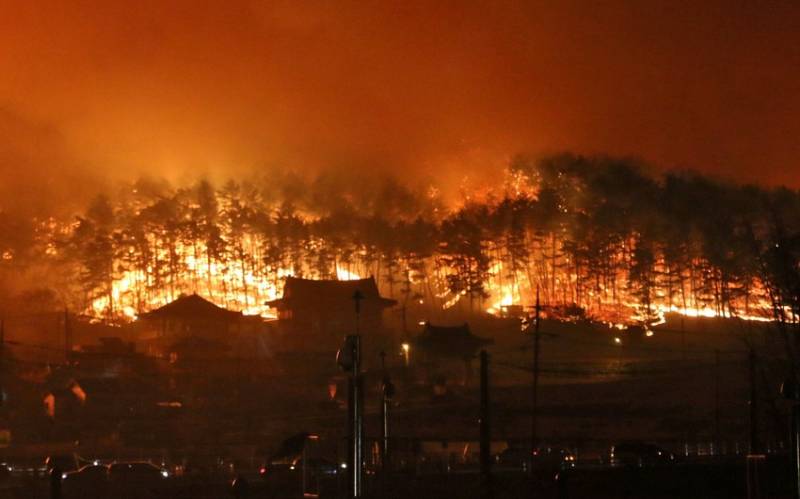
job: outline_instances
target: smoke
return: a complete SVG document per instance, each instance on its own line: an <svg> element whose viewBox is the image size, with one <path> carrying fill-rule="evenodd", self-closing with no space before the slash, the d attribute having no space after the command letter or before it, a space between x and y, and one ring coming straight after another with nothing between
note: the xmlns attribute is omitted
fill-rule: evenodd
<svg viewBox="0 0 800 499"><path fill-rule="evenodd" d="M104 188L105 184L102 173L88 169L69 151L60 132L54 127L29 121L5 109L0 109L0 191L0 212L12 212L18 215L40 216L61 213L67 210L79 208L95 193Z"/></svg>
<svg viewBox="0 0 800 499"><path fill-rule="evenodd" d="M167 2L147 0L140 2L12 2L0 20L0 105L3 109L3 186L6 204L58 203L109 182L153 175L182 185L201 177L217 182L289 170L303 176L331 172L380 172L415 187L434 183L450 196L469 178L470 185L492 180L517 152L546 153L559 150L641 157L662 167L687 166L748 181L794 184L800 122L800 51L791 19L797 19L798 6L790 2L762 6L707 2L704 6L618 2L587 12L585 2L538 3L390 2Z"/></svg>

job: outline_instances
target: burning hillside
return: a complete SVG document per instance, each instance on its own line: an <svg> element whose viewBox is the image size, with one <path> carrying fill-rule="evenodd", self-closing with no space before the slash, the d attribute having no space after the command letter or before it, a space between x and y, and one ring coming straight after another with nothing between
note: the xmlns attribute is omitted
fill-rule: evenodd
<svg viewBox="0 0 800 499"><path fill-rule="evenodd" d="M99 196L75 219L20 220L3 212L2 268L8 277L31 275L32 269L45 269L52 287L68 306L101 320L125 321L187 293L198 293L223 307L269 317L275 313L263 303L278 297L286 275L325 279L375 275L384 295L397 299L402 306L430 312L445 309L515 313L531 305L538 289L545 308L555 315L586 316L611 323L656 322L668 311L697 316L726 316L756 319L791 318L797 314L797 290L788 276L797 276L796 223L800 200L798 193L727 185L694 175L647 176L631 162L608 159L588 159L563 155L536 162L520 159L513 162L501 181L482 196L465 195L461 204L446 210L434 189L416 191L389 180L370 186L282 177L216 188L206 181L178 189L162 183L142 181L126 186L112 197Z"/></svg>

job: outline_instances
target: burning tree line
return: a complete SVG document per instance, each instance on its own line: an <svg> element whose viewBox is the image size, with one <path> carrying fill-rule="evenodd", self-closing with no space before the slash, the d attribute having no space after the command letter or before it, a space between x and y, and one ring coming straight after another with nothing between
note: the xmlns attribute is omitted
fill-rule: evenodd
<svg viewBox="0 0 800 499"><path fill-rule="evenodd" d="M659 177L649 175L634 161L609 158L589 158L563 154L536 161L520 156L503 172L502 181L478 196L466 192L459 206L447 208L435 189L414 190L388 178L349 178L329 173L308 180L287 172L244 183L229 182L218 189L206 181L177 189L162 181L140 180L108 196L98 196L75 220L21 219L3 211L0 226L3 233L2 266L7 275L45 275L66 304L99 318L118 320L157 307L184 293L196 292L219 304L248 313L268 315L264 302L279 295L284 277L291 275L325 279L375 275L384 294L397 298L404 306L424 307L431 312L448 308L499 311L503 305L531 304L538 288L543 303L554 313L587 315L610 322L654 321L667 310L690 314L791 319L800 314L800 196L796 191L733 185L690 173L672 173Z"/></svg>

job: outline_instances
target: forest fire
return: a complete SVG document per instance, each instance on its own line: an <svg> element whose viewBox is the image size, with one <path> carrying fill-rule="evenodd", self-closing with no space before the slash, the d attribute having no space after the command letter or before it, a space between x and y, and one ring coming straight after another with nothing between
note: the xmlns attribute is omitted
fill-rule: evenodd
<svg viewBox="0 0 800 499"><path fill-rule="evenodd" d="M213 298L221 306L242 311L244 315L257 315L267 318L275 318L276 314L263 302L279 298L280 290L274 283L249 271L245 271L239 287L227 273L221 270L217 263L199 262L192 256L177 252L179 258L184 262L187 272L198 274L192 277L180 276L183 281L190 281L194 278L204 285L182 288L181 293L200 293ZM125 271L121 277L113 281L110 296L102 296L92 301L88 315L98 318L108 317L108 310L115 310L127 319L136 320L139 311L157 308L174 300L176 296L167 292L149 295L146 303L142 301L141 289L147 286L146 274L138 271ZM341 267L336 268L336 280L358 280L360 276ZM295 274L289 269L278 269L279 279ZM245 283L248 289L245 293Z"/></svg>
<svg viewBox="0 0 800 499"><path fill-rule="evenodd" d="M8 0L0 23L0 498L56 499L150 497L367 499L381 497L486 499L660 497L708 498L800 497L800 69L800 1L755 2L405 1L353 2L130 0L79 2Z"/></svg>
<svg viewBox="0 0 800 499"><path fill-rule="evenodd" d="M745 189L716 183L702 177L674 176L653 180L625 162L560 156L536 163L517 160L497 190L443 210L436 199L395 184L381 192L314 192L321 187L304 184L297 199L281 199L270 194L282 187L230 183L218 190L206 182L179 189L140 183L127 188L114 204L101 195L76 222L49 220L36 226L34 250L0 248L19 257L4 261L4 269L20 272L43 267L69 306L103 321L126 321L188 293L198 293L221 306L247 314L275 317L264 303L277 298L287 275L319 279L350 279L374 275L382 293L419 310L469 313L522 314L531 309L538 289L545 313L560 318L586 318L613 324L658 324L668 312L696 317L734 317L750 320L791 320L797 313L792 297L773 276L787 242L769 225L768 206L779 201L762 191L754 202L740 202ZM692 205L707 202L723 207L727 225L719 223L719 215L689 210Z"/></svg>

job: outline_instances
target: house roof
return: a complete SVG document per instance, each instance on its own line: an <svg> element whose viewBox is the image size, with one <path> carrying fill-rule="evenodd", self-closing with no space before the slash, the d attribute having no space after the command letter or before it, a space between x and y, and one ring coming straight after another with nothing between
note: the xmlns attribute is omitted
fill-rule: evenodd
<svg viewBox="0 0 800 499"><path fill-rule="evenodd" d="M396 305L396 300L381 297L375 281L373 277L355 280L314 280L291 277L286 277L282 298L266 302L267 305L280 309L293 308L297 305L314 304L321 304L345 307L353 305L353 297L357 290L363 297L363 303L377 305L382 308Z"/></svg>
<svg viewBox="0 0 800 499"><path fill-rule="evenodd" d="M155 319L202 320L229 321L236 321L243 317L242 313L228 310L218 306L196 294L184 295L169 303L161 307L147 313L141 314L140 318L151 319Z"/></svg>
<svg viewBox="0 0 800 499"><path fill-rule="evenodd" d="M423 332L414 339L415 346L430 353L444 357L473 357L478 349L486 345L493 344L494 340L473 335L467 323L457 326L436 326L426 322Z"/></svg>
<svg viewBox="0 0 800 499"><path fill-rule="evenodd" d="M308 440L312 435L306 432L302 432L291 436L282 442L276 452L271 456L270 461L276 461L294 458L302 455L304 449Z"/></svg>

